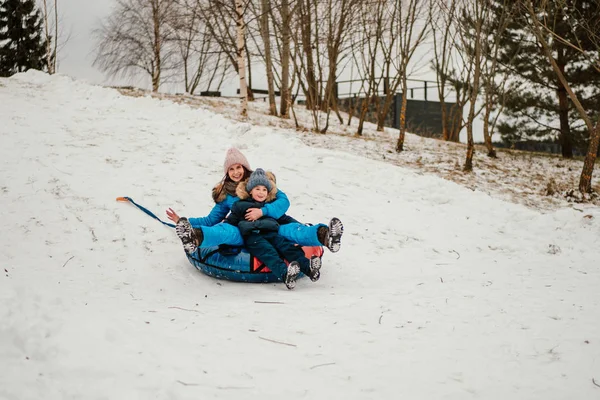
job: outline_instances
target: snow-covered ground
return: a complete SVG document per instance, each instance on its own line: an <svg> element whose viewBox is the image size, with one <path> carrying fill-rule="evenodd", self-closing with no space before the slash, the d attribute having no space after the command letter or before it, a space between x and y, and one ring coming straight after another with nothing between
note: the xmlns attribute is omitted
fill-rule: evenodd
<svg viewBox="0 0 600 400"><path fill-rule="evenodd" d="M0 80L0 215L2 222L0 297L0 399L399 399L590 399L600 396L600 208L589 205L576 209L558 206L544 212L500 199L426 173L351 153L357 138L331 135L320 136L307 145L309 135L279 127L238 122L209 110L146 97L126 97L115 90L92 86L63 77L31 72ZM168 206L187 216L204 216L211 207L210 189L221 178L224 153L231 144L240 147L253 166L273 170L292 203L289 214L305 222L323 222L336 215L346 223L341 252L325 254L321 281L301 280L293 292L279 284L241 284L209 278L190 266L173 231L129 205L114 201L117 196L129 196L162 216Z"/></svg>

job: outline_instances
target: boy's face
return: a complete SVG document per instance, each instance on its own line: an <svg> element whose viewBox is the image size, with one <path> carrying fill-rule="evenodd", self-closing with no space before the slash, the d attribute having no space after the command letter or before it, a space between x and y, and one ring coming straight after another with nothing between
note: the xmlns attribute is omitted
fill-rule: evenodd
<svg viewBox="0 0 600 400"><path fill-rule="evenodd" d="M267 188L266 187L261 185L256 185L250 192L250 194L253 200L261 202L265 200L267 198L268 192Z"/></svg>

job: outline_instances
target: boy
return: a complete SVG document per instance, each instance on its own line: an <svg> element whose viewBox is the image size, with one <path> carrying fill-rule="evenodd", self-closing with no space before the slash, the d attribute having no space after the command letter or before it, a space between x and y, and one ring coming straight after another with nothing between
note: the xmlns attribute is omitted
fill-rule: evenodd
<svg viewBox="0 0 600 400"><path fill-rule="evenodd" d="M247 180L239 183L235 192L240 200L234 203L231 208L231 212L225 221L238 227L250 254L259 259L275 274L281 277L286 286L290 290L294 288L296 279L300 272L305 273L314 283L320 278L321 259L315 255L309 260L300 246L297 246L277 233L279 225L275 219L268 217L262 217L255 221L245 221L245 213L250 208L261 208L265 202L274 201L277 191L274 177L271 173L267 174L263 169L257 168ZM283 259L287 260L290 264L286 266Z"/></svg>

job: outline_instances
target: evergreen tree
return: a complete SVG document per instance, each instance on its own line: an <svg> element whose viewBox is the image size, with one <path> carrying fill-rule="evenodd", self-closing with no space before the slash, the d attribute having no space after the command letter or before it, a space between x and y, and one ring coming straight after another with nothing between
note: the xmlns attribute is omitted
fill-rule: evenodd
<svg viewBox="0 0 600 400"><path fill-rule="evenodd" d="M507 93L505 113L506 118L498 127L504 141L513 142L525 139L542 139L546 141L558 140L561 145L563 157L573 157L573 145L584 151L589 134L585 125L569 98L566 90L558 79L530 28L529 22L522 13L517 13L508 28L498 33L502 34L500 62L509 70L513 78L511 88ZM600 106L600 72L594 68L589 55L598 51L589 32L581 27L574 18L584 16L589 17L589 11L598 8L598 0L564 0L543 2L546 8L538 8L540 20L544 20L548 29L546 41L551 44L554 57L564 74L567 81L577 94L587 111L597 110ZM572 43L577 43L587 52L587 56L556 38L561 37ZM492 0L496 7L495 12L499 16L502 7L506 7L506 1ZM508 3L516 3L520 0L515 0Z"/></svg>
<svg viewBox="0 0 600 400"><path fill-rule="evenodd" d="M0 76L6 77L18 72L26 71L28 69L43 69L46 47L43 38L43 22L39 11L35 6L35 0L0 0Z"/></svg>

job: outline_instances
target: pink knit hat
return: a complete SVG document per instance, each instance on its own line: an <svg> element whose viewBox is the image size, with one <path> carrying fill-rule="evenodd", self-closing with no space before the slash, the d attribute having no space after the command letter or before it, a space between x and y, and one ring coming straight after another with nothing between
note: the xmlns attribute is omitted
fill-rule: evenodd
<svg viewBox="0 0 600 400"><path fill-rule="evenodd" d="M247 170L252 171L249 163L245 156L236 148L233 147L229 149L228 148L224 162L224 173L227 174L230 167L236 164L240 164L246 168Z"/></svg>

